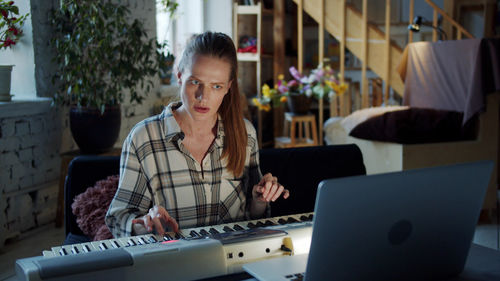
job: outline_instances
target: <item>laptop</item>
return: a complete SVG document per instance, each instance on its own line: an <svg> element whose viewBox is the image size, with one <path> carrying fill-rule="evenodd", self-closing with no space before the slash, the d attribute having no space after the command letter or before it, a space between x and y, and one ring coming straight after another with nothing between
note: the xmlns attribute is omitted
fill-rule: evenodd
<svg viewBox="0 0 500 281"><path fill-rule="evenodd" d="M494 164L491 160L478 162L411 170L383 174L323 180L319 185L316 199L311 246L308 254L304 255L270 259L244 265L245 270L259 280L300 280L303 274L305 280L420 280L443 279L458 275L463 270Z"/></svg>

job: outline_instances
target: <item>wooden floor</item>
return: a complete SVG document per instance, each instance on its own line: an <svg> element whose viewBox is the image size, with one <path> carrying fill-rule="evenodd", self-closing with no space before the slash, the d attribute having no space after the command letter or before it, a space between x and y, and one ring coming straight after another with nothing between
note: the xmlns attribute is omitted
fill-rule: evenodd
<svg viewBox="0 0 500 281"><path fill-rule="evenodd" d="M55 228L55 224L51 224L29 232L28 232L17 239L6 244L0 251L0 280L5 280L12 281L17 280L15 273L15 261L20 258L36 256L42 255L42 250L48 250L53 246L57 246L62 245L64 238L64 228ZM494 223L483 224L479 224L476 229L476 230L473 242L491 248L499 250L499 227L498 220L495 215Z"/></svg>
<svg viewBox="0 0 500 281"><path fill-rule="evenodd" d="M62 245L64 240L64 228L56 228L54 224L50 224L45 226L44 226L28 232L22 235L18 238L12 241L8 241L4 247L0 251L0 280L18 280L15 277L15 262L17 259L42 255L42 250L47 250L54 246Z"/></svg>

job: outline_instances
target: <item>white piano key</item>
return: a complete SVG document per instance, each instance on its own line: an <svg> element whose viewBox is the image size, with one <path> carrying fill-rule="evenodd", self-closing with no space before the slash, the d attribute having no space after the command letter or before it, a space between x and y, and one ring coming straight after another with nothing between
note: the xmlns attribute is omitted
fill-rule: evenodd
<svg viewBox="0 0 500 281"><path fill-rule="evenodd" d="M55 255L53 251L49 250L43 250L42 255L45 257L54 257Z"/></svg>
<svg viewBox="0 0 500 281"><path fill-rule="evenodd" d="M90 252L98 250L93 246L93 244L89 242L86 243L82 243L81 245L82 249L82 251L86 253L86 252Z"/></svg>
<svg viewBox="0 0 500 281"><path fill-rule="evenodd" d="M55 255L56 256L62 256L61 251L62 247L60 246L56 246L58 247L52 247L52 251Z"/></svg>
<svg viewBox="0 0 500 281"><path fill-rule="evenodd" d="M83 251L80 244L74 244L72 245L68 245L70 246L70 250L71 254L75 255L83 253Z"/></svg>

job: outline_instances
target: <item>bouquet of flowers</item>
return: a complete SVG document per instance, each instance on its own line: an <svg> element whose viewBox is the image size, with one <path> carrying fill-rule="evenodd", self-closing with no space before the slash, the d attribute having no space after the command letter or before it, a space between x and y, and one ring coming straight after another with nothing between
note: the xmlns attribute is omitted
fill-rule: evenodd
<svg viewBox="0 0 500 281"><path fill-rule="evenodd" d="M19 16L19 8L14 5L14 1L8 1L0 0L0 49L10 47L16 44L19 40L23 33L21 28L28 14Z"/></svg>
<svg viewBox="0 0 500 281"><path fill-rule="evenodd" d="M253 98L252 102L261 110L263 110L267 112L271 110L271 103L275 107L281 106L281 104L287 101L287 97L280 91L278 89L279 82L275 87L271 89L266 83L262 87L262 98ZM283 80L283 75L279 75L278 78L280 81Z"/></svg>
<svg viewBox="0 0 500 281"><path fill-rule="evenodd" d="M330 99L338 95L343 95L348 88L348 85L345 83L340 81L339 77L335 73L331 67L329 66L324 67L320 64L317 68L312 71L309 77L309 80L312 86L312 91L318 99L323 98L327 94Z"/></svg>
<svg viewBox="0 0 500 281"><path fill-rule="evenodd" d="M262 98L253 98L253 104L262 110L269 111L271 108L271 102L273 106L278 106L287 101L287 97L300 95L304 95L308 97L314 96L318 99L322 99L327 93L329 98L332 98L336 95L342 95L348 88L347 84L340 82L333 69L329 66L324 67L320 64L316 69L312 70L309 75L302 75L293 65L289 70L293 78L293 79L289 81L284 80L284 75L282 74L278 76L278 82L272 90L266 83L262 88Z"/></svg>

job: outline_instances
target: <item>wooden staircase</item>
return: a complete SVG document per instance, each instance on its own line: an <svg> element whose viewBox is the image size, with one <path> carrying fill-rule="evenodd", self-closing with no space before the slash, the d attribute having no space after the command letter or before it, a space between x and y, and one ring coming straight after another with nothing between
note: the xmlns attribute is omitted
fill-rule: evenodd
<svg viewBox="0 0 500 281"><path fill-rule="evenodd" d="M298 70L302 73L303 54L304 50L303 41L303 11L318 23L319 43L324 41L323 31L326 30L340 42L340 72L343 82L344 78L345 47L362 60L361 77L361 108L370 107L368 88L367 69L371 70L385 81L383 102L388 105L390 88L402 98L404 91L404 84L398 72L398 67L403 55L403 50L394 42L390 40L390 20L391 0L385 0L385 32L368 22L368 0L362 0L362 13L344 0L294 0L298 7ZM433 41L437 41L438 19L438 13L446 19L457 31L457 39L461 39L463 34L470 38L474 37L431 0L424 1L433 8ZM341 110L351 103L349 95L341 95L330 101L330 116L347 115L351 111ZM318 121L320 145L323 140L323 99L319 99L318 103L319 111ZM322 44L318 44L319 62L323 61L324 52ZM410 0L409 22L413 20L414 0ZM410 32L408 42L412 42L412 32ZM378 97L372 97L374 99L383 100ZM374 1L370 1L372 6Z"/></svg>
<svg viewBox="0 0 500 281"><path fill-rule="evenodd" d="M367 66L378 75L386 80L396 93L402 95L404 91L404 84L397 71L397 67L402 56L403 50L391 41L390 54L390 64L389 79L386 79L386 74L385 63L386 59L385 55L385 33L374 25L368 24L367 35L368 40L367 53ZM307 0L302 3L304 11L316 21L320 22L323 10L318 9L324 1L325 17L324 28L333 36L340 41L342 37L343 22L341 22L342 18L342 10L343 0L329 1L319 0ZM350 4L345 4L345 36L346 34L345 46L355 55L361 59L363 56L363 14ZM300 0L294 0L295 3L299 4Z"/></svg>

